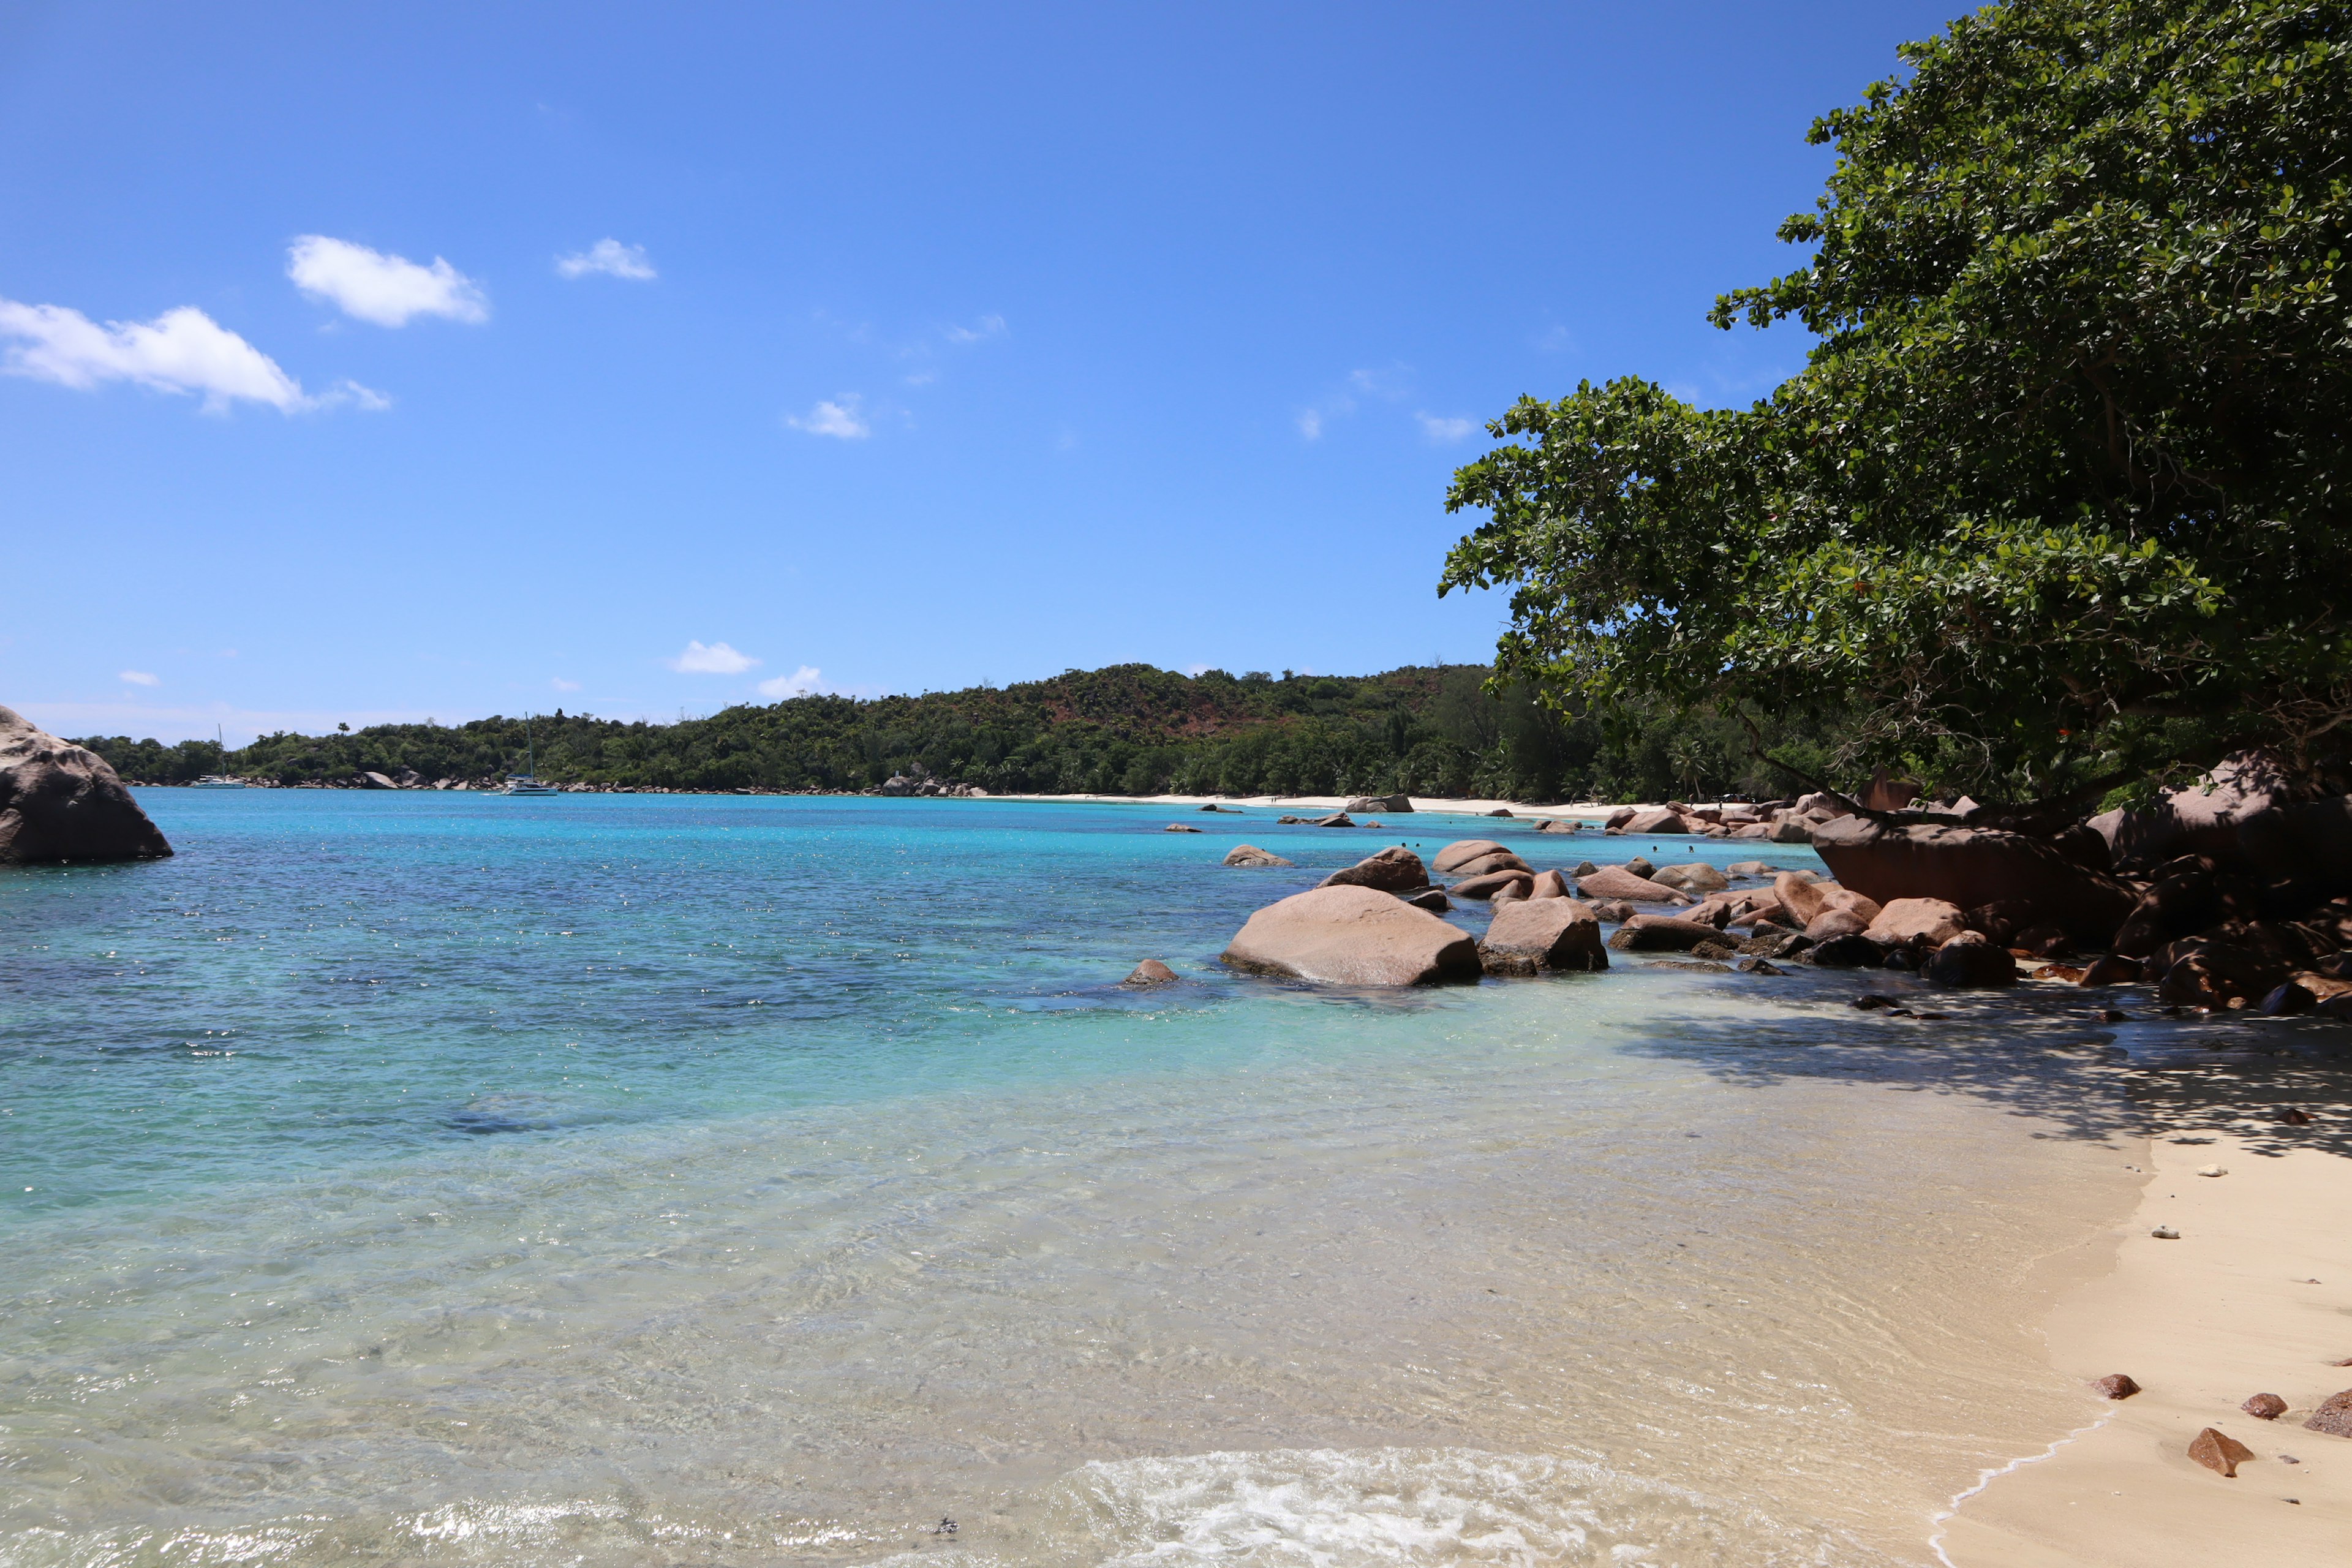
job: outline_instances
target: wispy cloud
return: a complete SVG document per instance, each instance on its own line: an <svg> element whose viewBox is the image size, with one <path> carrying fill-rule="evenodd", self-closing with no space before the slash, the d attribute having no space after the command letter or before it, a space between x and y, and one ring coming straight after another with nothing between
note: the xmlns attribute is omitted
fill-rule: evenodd
<svg viewBox="0 0 2352 1568"><path fill-rule="evenodd" d="M1578 346L1576 339L1564 326L1555 322L1535 339L1532 345L1538 353L1556 353L1573 352Z"/></svg>
<svg viewBox="0 0 2352 1568"><path fill-rule="evenodd" d="M822 689L822 672L817 667L803 665L788 676L779 676L758 683L756 689L763 695L779 700L814 694Z"/></svg>
<svg viewBox="0 0 2352 1568"><path fill-rule="evenodd" d="M152 688L161 685L160 678L153 673L133 669L123 669L119 674L119 679L125 683Z"/></svg>
<svg viewBox="0 0 2352 1568"><path fill-rule="evenodd" d="M603 275L623 279L641 281L656 279L657 274L642 246L625 245L610 237L597 241L585 251L559 256L555 263L560 276L574 279L592 275Z"/></svg>
<svg viewBox="0 0 2352 1568"><path fill-rule="evenodd" d="M724 641L706 645L698 640L690 640L683 651L667 663L677 672L730 675L740 673L757 666L761 660L736 650Z"/></svg>
<svg viewBox="0 0 2352 1568"><path fill-rule="evenodd" d="M862 439L871 435L871 427L860 415L861 399L858 394L845 393L835 399L818 401L806 416L786 416L783 422L789 426L809 434L843 439Z"/></svg>
<svg viewBox="0 0 2352 1568"><path fill-rule="evenodd" d="M1467 417L1441 416L1416 410L1414 416L1421 426L1425 437L1433 444L1449 444L1465 439L1477 428L1476 422Z"/></svg>
<svg viewBox="0 0 2352 1568"><path fill-rule="evenodd" d="M1297 417L1297 425L1302 438L1310 441L1319 440L1324 431L1324 416L1321 410L1312 407L1300 411Z"/></svg>
<svg viewBox="0 0 2352 1568"><path fill-rule="evenodd" d="M488 321L488 300L480 286L437 256L429 268L351 242L318 235L300 236L289 249L288 276L307 294L332 302L351 317L387 327L400 327L421 314L475 323Z"/></svg>
<svg viewBox="0 0 2352 1568"><path fill-rule="evenodd" d="M320 397L311 398L271 358L193 306L169 310L149 322L95 322L70 308L0 300L0 340L10 340L0 370L85 391L112 381L126 381L159 391L202 395L206 412L224 412L234 401L253 401L289 412L347 403L364 408L388 407L390 400L348 381Z"/></svg>
<svg viewBox="0 0 2352 1568"><path fill-rule="evenodd" d="M1003 315L992 313L983 316L971 327L950 325L943 330L944 336L951 342L967 345L982 342L1005 334L1008 329Z"/></svg>
<svg viewBox="0 0 2352 1568"><path fill-rule="evenodd" d="M1349 372L1347 384L1357 393L1388 401L1397 401L1405 395L1410 384L1411 372L1409 367L1400 363L1379 369L1359 369Z"/></svg>
<svg viewBox="0 0 2352 1568"><path fill-rule="evenodd" d="M550 683L552 689L560 692L574 692L582 689L582 683L559 677L551 678Z"/></svg>

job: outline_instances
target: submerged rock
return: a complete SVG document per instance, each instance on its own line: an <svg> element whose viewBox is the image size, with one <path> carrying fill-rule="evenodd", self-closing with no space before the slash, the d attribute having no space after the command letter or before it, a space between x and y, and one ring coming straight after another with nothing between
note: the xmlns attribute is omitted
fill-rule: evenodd
<svg viewBox="0 0 2352 1568"><path fill-rule="evenodd" d="M157 858L172 856L173 848L105 761L93 752L42 731L12 710L0 705L0 865Z"/></svg>
<svg viewBox="0 0 2352 1568"><path fill-rule="evenodd" d="M1409 986L1476 978L1481 971L1475 942L1457 928L1392 896L1366 888L1342 886L1314 889L1283 900L1254 913L1222 956L1225 964L1246 971L1327 983L1380 986Z"/></svg>
<svg viewBox="0 0 2352 1568"><path fill-rule="evenodd" d="M1642 952L1659 951L1687 952L1704 942L1720 942L1720 933L1710 925L1664 915L1635 914L1611 937L1609 945L1620 950Z"/></svg>
<svg viewBox="0 0 2352 1568"><path fill-rule="evenodd" d="M1523 889L1520 896L1525 897L1524 889L1533 886L1533 873L1522 870L1501 870L1473 877L1454 885L1450 889L1454 897L1478 900L1493 899L1502 888L1517 886Z"/></svg>
<svg viewBox="0 0 2352 1568"><path fill-rule="evenodd" d="M1579 900L1563 897L1522 900L1499 910L1476 949L1485 972L1496 974L1531 974L1544 970L1587 971L1607 969L1608 961L1596 914Z"/></svg>
<svg viewBox="0 0 2352 1568"><path fill-rule="evenodd" d="M1252 845L1243 844L1230 850L1221 864L1229 867L1293 867L1294 862Z"/></svg>
<svg viewBox="0 0 2352 1568"><path fill-rule="evenodd" d="M1923 975L1936 984L1964 988L1994 987L2014 984L2018 978L2016 961L2007 949L1994 946L1979 933L1968 931L1939 946L1923 967Z"/></svg>
<svg viewBox="0 0 2352 1568"><path fill-rule="evenodd" d="M1121 984L1128 986L1141 987L1170 984L1180 979L1173 970L1158 960L1148 959L1141 962Z"/></svg>

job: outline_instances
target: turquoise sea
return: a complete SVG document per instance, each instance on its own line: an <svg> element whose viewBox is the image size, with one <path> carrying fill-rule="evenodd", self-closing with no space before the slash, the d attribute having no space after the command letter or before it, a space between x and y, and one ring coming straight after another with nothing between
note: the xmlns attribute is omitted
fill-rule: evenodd
<svg viewBox="0 0 2352 1568"><path fill-rule="evenodd" d="M2095 1249L2135 1191L2118 1031L2088 1026L2074 1000L1955 1000L1935 1026L1856 1013L1846 998L1887 976L1733 977L1620 957L1611 973L1393 994L1337 993L1223 973L1214 956L1249 911L1386 844L1499 837L1542 867L1650 851L1649 844L1428 815L1350 832L1162 806L964 801L141 791L180 854L165 863L0 872L0 1564L867 1563L913 1554L965 1563L1832 1563L1928 1561L1932 1514L1979 1473L2079 1425L2086 1395L2051 1374L2032 1336L2032 1268ZM1806 849L1664 840L1654 858L1815 864ZM1183 984L1139 994L1116 984L1142 957L1169 962ZM1222 868L1243 839L1293 858L1297 870Z"/></svg>

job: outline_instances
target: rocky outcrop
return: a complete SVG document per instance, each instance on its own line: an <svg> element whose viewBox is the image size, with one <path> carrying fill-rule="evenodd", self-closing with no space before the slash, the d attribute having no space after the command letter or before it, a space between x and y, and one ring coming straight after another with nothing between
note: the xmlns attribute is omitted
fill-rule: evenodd
<svg viewBox="0 0 2352 1568"><path fill-rule="evenodd" d="M2352 889L2352 799L2322 795L2274 752L2255 749L2231 754L2194 785L2167 792L2154 806L2112 811L2092 819L2089 826L2103 837L2116 866L2151 867L2186 856L2204 857L2218 869L2313 882L2326 894Z"/></svg>
<svg viewBox="0 0 2352 1568"><path fill-rule="evenodd" d="M1410 986L1477 978L1481 968L1475 941L1457 928L1391 895L1357 886L1310 889L1255 912L1223 953L1224 963L1240 970L1318 982L1372 986Z"/></svg>
<svg viewBox="0 0 2352 1568"><path fill-rule="evenodd" d="M1350 797L1342 809L1350 813L1366 813L1411 814L1414 809L1408 796L1401 792L1391 795Z"/></svg>
<svg viewBox="0 0 2352 1568"><path fill-rule="evenodd" d="M1548 970L1585 971L1607 969L1608 960L1596 915L1581 902L1569 898L1528 899L1499 909L1476 950L1485 972L1496 974L1530 974Z"/></svg>
<svg viewBox="0 0 2352 1568"><path fill-rule="evenodd" d="M1176 982L1180 978L1173 970L1159 960L1149 959L1141 961L1120 984L1139 988L1160 985Z"/></svg>
<svg viewBox="0 0 2352 1568"><path fill-rule="evenodd" d="M1656 807L1639 811L1622 825L1622 831L1634 835L1685 835L1701 831L1704 825L1686 818L1678 811L1669 807Z"/></svg>
<svg viewBox="0 0 2352 1568"><path fill-rule="evenodd" d="M1432 870L1440 875L1447 875L1485 855L1506 850L1506 847L1496 841L1486 839L1470 839L1452 842L1441 848L1430 863Z"/></svg>
<svg viewBox="0 0 2352 1568"><path fill-rule="evenodd" d="M1540 833L1572 834L1580 831L1582 824L1564 819L1552 818L1542 821L1536 830Z"/></svg>
<svg viewBox="0 0 2352 1568"><path fill-rule="evenodd" d="M1412 891L1430 886L1431 879L1420 858L1410 849L1399 845L1385 848L1350 867L1334 872L1319 885L1324 887L1358 886L1391 893Z"/></svg>
<svg viewBox="0 0 2352 1568"><path fill-rule="evenodd" d="M1236 847L1224 857L1222 864L1228 867L1259 868L1264 867L1293 867L1295 862L1250 844L1244 844Z"/></svg>
<svg viewBox="0 0 2352 1568"><path fill-rule="evenodd" d="M1352 827L1356 826L1355 821L1344 811L1330 815L1321 818L1312 819L1309 825L1323 827Z"/></svg>
<svg viewBox="0 0 2352 1568"><path fill-rule="evenodd" d="M2032 918L2020 924L2055 924L2084 947L2103 947L2132 909L2133 894L2116 879L2068 858L2050 840L2001 830L1920 823L1891 824L1849 815L1825 823L1814 831L1813 845L1841 884L1883 903L1896 899L1934 898L1968 910L1989 905L2011 902L2032 911Z"/></svg>
<svg viewBox="0 0 2352 1568"><path fill-rule="evenodd" d="M95 753L42 731L8 708L0 707L0 866L165 858L174 852L108 763Z"/></svg>
<svg viewBox="0 0 2352 1568"><path fill-rule="evenodd" d="M1680 892L1636 873L1626 866L1605 866L1578 878L1579 895L1586 899L1603 899L1675 904L1687 903L1689 900Z"/></svg>

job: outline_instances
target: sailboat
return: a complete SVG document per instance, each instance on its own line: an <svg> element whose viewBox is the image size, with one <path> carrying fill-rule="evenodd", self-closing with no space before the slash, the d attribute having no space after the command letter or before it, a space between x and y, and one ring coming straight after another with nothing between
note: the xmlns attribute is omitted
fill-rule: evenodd
<svg viewBox="0 0 2352 1568"><path fill-rule="evenodd" d="M215 773L202 776L190 787L210 789L243 789L248 787L242 780L222 773ZM216 724L216 741L225 763L226 757L225 737L220 726Z"/></svg>
<svg viewBox="0 0 2352 1568"><path fill-rule="evenodd" d="M562 793L558 788L541 782L535 776L535 752L532 745L530 715L526 717L527 756L526 770L521 773L509 776L500 793L507 795L552 795Z"/></svg>

